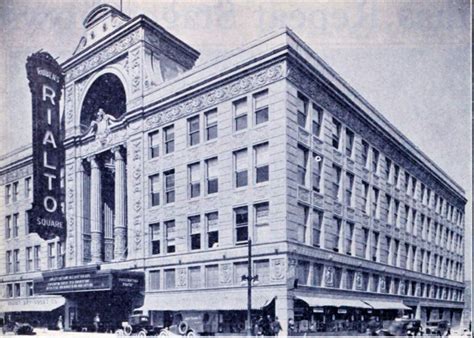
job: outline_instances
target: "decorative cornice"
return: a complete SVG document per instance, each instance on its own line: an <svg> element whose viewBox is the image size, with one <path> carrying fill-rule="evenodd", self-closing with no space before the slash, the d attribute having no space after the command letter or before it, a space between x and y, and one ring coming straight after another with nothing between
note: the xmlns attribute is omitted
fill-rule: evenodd
<svg viewBox="0 0 474 338"><path fill-rule="evenodd" d="M188 100L178 105L163 111L157 113L149 117L145 121L145 131L155 127L175 120L191 114L197 111L208 108L220 103L269 84L284 78L284 64L281 62L265 69L235 81L216 89Z"/></svg>

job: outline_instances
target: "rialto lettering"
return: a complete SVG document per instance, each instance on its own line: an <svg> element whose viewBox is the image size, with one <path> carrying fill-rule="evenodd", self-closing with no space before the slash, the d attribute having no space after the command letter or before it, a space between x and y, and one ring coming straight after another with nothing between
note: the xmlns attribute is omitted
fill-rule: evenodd
<svg viewBox="0 0 474 338"><path fill-rule="evenodd" d="M60 67L52 56L44 52L38 52L28 58L26 66L30 89L32 94L33 140L33 207L30 213L30 232L36 232L40 237L47 239L57 236L64 236L65 224L61 208L61 169L64 160L62 141L60 137L60 113L59 104L63 82L63 75Z"/></svg>

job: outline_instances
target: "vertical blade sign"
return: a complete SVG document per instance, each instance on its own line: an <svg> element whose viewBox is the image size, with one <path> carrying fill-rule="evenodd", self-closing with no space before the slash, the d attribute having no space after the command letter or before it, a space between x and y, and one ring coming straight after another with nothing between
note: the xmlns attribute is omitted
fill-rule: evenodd
<svg viewBox="0 0 474 338"><path fill-rule="evenodd" d="M37 52L28 57L26 65L27 75L32 96L32 113L33 163L33 207L29 214L29 226L30 232L36 232L42 239L50 239L56 236L65 237L65 225L64 216L61 209L61 168L64 156L60 130L60 116L59 104L64 80L60 66L50 54L45 52Z"/></svg>

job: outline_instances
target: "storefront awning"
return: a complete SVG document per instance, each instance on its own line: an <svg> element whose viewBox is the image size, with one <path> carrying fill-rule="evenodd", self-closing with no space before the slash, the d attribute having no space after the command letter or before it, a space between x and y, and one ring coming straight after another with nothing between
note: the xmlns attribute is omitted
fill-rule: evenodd
<svg viewBox="0 0 474 338"><path fill-rule="evenodd" d="M53 310L65 304L65 298L61 296L32 296L32 297L12 299L6 299L0 300L0 312L4 313L11 312L48 312Z"/></svg>
<svg viewBox="0 0 474 338"><path fill-rule="evenodd" d="M371 308L378 310L410 310L412 309L401 302L389 301L382 301L364 300L364 302L371 306Z"/></svg>
<svg viewBox="0 0 474 338"><path fill-rule="evenodd" d="M144 305L138 310L147 311L153 310L158 311L172 311L195 310L209 311L212 310L247 310L247 296L246 289L238 292L226 290L213 292L192 292L170 293L149 293L145 295ZM252 292L252 309L260 309L268 305L275 298L274 294L263 292Z"/></svg>
<svg viewBox="0 0 474 338"><path fill-rule="evenodd" d="M371 309L371 307L363 301L355 299L341 299L325 297L315 296L298 296L298 298L302 300L312 307L343 307L360 308Z"/></svg>

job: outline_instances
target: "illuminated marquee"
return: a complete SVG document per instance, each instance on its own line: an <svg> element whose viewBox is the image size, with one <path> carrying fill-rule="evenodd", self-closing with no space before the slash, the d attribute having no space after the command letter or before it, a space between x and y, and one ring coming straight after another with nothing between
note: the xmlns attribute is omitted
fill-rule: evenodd
<svg viewBox="0 0 474 338"><path fill-rule="evenodd" d="M60 137L60 115L59 102L64 81L60 66L48 52L38 52L28 57L26 66L30 89L32 94L32 113L33 163L33 206L29 218L29 226L30 232L35 232L44 239L49 239L55 236L63 237L65 233L65 222L61 207L61 188L60 175L64 156L62 144Z"/></svg>

